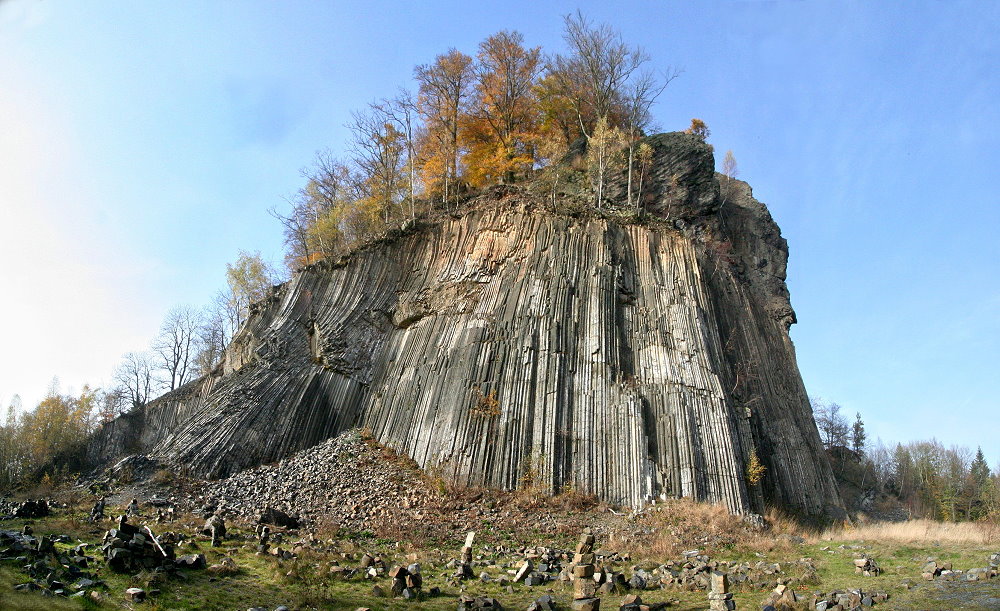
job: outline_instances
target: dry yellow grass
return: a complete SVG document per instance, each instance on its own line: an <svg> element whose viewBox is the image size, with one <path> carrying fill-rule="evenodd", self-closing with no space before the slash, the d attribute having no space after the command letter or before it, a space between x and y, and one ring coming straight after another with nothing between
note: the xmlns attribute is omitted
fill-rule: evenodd
<svg viewBox="0 0 1000 611"><path fill-rule="evenodd" d="M1000 541L1000 526L994 523L975 522L950 523L921 519L902 522L874 522L851 526L840 526L825 530L820 537L824 540L862 540L891 541L903 543L964 543L986 545Z"/></svg>
<svg viewBox="0 0 1000 611"><path fill-rule="evenodd" d="M759 529L747 523L742 517L731 514L724 506L701 503L688 499L670 499L645 510L635 519L633 532L613 533L610 543L630 552L634 557L647 558L676 558L683 550L698 549L711 554L722 550L739 548L747 552L766 552L790 550L792 546L788 539L779 535L794 535L806 537L814 534L790 517L774 510L769 510L766 516L769 528ZM631 536L638 532L641 536Z"/></svg>

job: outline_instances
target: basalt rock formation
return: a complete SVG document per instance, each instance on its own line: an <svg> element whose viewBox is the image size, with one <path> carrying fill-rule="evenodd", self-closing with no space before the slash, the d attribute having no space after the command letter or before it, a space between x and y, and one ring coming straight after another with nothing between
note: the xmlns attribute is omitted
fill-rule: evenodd
<svg viewBox="0 0 1000 611"><path fill-rule="evenodd" d="M618 206L574 216L571 191L580 174L567 169L562 180L491 189L463 209L364 247L347 256L302 269L256 308L215 372L106 425L88 446L95 463L125 452L141 452L209 478L222 477L308 448L351 428L367 428L377 440L407 454L426 470L475 485L512 488L529 483L554 492L568 487L628 506L663 496L687 496L725 504L734 512L760 511L769 502L807 514L820 514L842 506L796 364L788 329L795 319L785 284L786 243L765 207L754 199L747 184L715 174L711 148L692 135L671 132L647 139L656 152L642 192L648 220L638 223ZM614 176L606 188L611 202L625 200L623 176ZM754 456L766 469L758 484L748 482L747 466Z"/></svg>

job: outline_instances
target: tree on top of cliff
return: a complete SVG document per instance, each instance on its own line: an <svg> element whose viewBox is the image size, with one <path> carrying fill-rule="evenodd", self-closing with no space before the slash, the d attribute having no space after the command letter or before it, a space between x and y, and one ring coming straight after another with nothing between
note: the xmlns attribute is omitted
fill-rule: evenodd
<svg viewBox="0 0 1000 611"><path fill-rule="evenodd" d="M686 132L695 135L703 141L707 140L711 133L705 122L698 118L692 118L690 125Z"/></svg>
<svg viewBox="0 0 1000 611"><path fill-rule="evenodd" d="M815 420L825 446L828 450L835 447L846 447L849 441L850 427L846 419L840 414L841 406L836 403L825 403L822 399L814 398L811 402Z"/></svg>
<svg viewBox="0 0 1000 611"><path fill-rule="evenodd" d="M854 452L860 455L865 450L867 436L861 416L860 411L856 415L856 419L852 427L850 439L851 443L851 447Z"/></svg>
<svg viewBox="0 0 1000 611"><path fill-rule="evenodd" d="M385 224L400 217L402 212L401 206L405 193L405 170L407 146L405 135L397 129L387 114L376 105L372 105L368 112L353 112L353 121L349 126L353 134L352 149L355 161L363 178L357 184L360 197L356 205L365 210L370 217L380 218Z"/></svg>
<svg viewBox="0 0 1000 611"><path fill-rule="evenodd" d="M133 409L143 406L153 397L153 393L156 388L156 384L153 374L154 369L151 357L148 352L139 351L126 353L122 358L121 362L115 371L114 378L127 402Z"/></svg>
<svg viewBox="0 0 1000 611"><path fill-rule="evenodd" d="M345 162L335 157L328 151L321 151L312 166L301 171L307 182L291 201L291 212L285 215L272 208L271 214L282 223L287 251L286 262L289 268L293 269L310 264L334 254L355 236L350 235L357 224L349 221L355 203L360 197L358 186L361 180L359 174Z"/></svg>
<svg viewBox="0 0 1000 611"><path fill-rule="evenodd" d="M425 186L430 191L440 192L442 203L447 203L455 192L459 176L459 124L464 113L474 77L472 58L453 48L446 53L438 56L433 64L418 66L413 73L419 85L418 108L425 121L425 130L422 146L422 156L424 160Z"/></svg>
<svg viewBox="0 0 1000 611"><path fill-rule="evenodd" d="M564 16L564 39L570 50L570 55L555 55L548 64L548 70L554 77L561 91L574 110L581 133L589 138L601 118L616 126L624 125L626 91L631 77L651 58L641 47L630 47L613 28L605 24L595 26L580 12Z"/></svg>
<svg viewBox="0 0 1000 611"><path fill-rule="evenodd" d="M169 311L161 327L160 332L152 345L158 363L167 376L165 383L169 390L173 390L191 379L195 371L194 362L197 349L198 330L202 323L200 312L189 306L178 306Z"/></svg>
<svg viewBox="0 0 1000 611"><path fill-rule="evenodd" d="M512 182L518 174L525 174L535 163L535 142L537 138L540 112L534 84L541 67L541 52L539 47L529 49L524 47L523 37L519 32L502 31L489 37L480 44L476 68L476 83L470 110L466 118L463 136L468 151L466 158L469 181L474 186Z"/></svg>
<svg viewBox="0 0 1000 611"><path fill-rule="evenodd" d="M416 133L418 126L418 115L417 101L409 90L401 88L398 94L393 99L383 99L380 103L372 104L372 108L382 113L386 120L392 122L404 137L406 145L406 158L405 169L408 181L407 188L410 219L415 218L416 214L415 200L416 192L416 177L417 161L415 149Z"/></svg>
<svg viewBox="0 0 1000 611"><path fill-rule="evenodd" d="M725 205L735 193L736 187L734 182L738 174L738 169L736 160L731 150L727 150L722 167L722 172L724 179L721 183L720 193L722 200L720 207Z"/></svg>
<svg viewBox="0 0 1000 611"><path fill-rule="evenodd" d="M587 153L588 169L594 193L595 208L601 209L604 199L604 187L609 168L616 153L621 149L626 137L623 131L609 124L606 118L601 117L595 125L589 138Z"/></svg>
<svg viewBox="0 0 1000 611"><path fill-rule="evenodd" d="M227 282L230 289L229 299L233 307L234 328L238 329L246 319L251 304L261 300L268 294L276 279L276 273L263 259L259 253L250 254L241 250L234 264L227 264Z"/></svg>
<svg viewBox="0 0 1000 611"><path fill-rule="evenodd" d="M433 208L432 200L449 209L466 189L517 181L562 157L583 136L595 152L597 175L591 174L596 204L601 206L607 163L618 147L626 149L626 204L641 209L635 175L646 172L649 159L637 157L639 141L649 127L651 105L678 72L669 69L659 75L648 69L649 56L640 48L627 45L611 26L593 24L579 11L563 18L568 52L543 61L540 47L526 47L521 33L502 30L481 42L475 59L453 48L413 70L418 92L415 97L404 90L399 96L371 104L364 112L356 112L351 127L354 136L349 155L340 160L321 153L313 169L306 171L307 183L291 202L292 213L271 212L282 222L288 253L285 262L293 269L342 253L398 224L408 199L408 216L415 219L420 207ZM594 139L597 124L605 125L600 138ZM557 168L552 190L559 181Z"/></svg>

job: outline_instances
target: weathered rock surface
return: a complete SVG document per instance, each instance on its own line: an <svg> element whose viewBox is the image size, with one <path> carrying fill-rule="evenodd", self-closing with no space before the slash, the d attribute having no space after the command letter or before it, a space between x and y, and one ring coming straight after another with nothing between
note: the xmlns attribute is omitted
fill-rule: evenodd
<svg viewBox="0 0 1000 611"><path fill-rule="evenodd" d="M369 428L378 441L408 454L422 467L471 484L513 488L527 479L554 492L568 486L618 504L635 505L659 496L686 496L725 504L735 512L760 511L766 500L813 515L841 505L811 414L787 330L795 320L784 282L787 246L766 209L736 180L721 198L710 148L689 134L664 134L651 139L657 156L644 199L660 221L646 226L599 218L573 218L540 211L546 198L505 188L483 196L460 217L450 217L362 249L334 263L318 264L300 271L257 308L229 348L217 374L196 381L102 428L89 448L95 462L126 452L143 452L215 479L279 459L355 427ZM753 452L768 470L760 485L748 486L744 471ZM612 200L622 186L612 180Z"/></svg>

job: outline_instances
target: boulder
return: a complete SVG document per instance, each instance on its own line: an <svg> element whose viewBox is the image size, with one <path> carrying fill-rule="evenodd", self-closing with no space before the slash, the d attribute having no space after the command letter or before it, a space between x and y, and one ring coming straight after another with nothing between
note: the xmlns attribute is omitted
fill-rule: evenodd
<svg viewBox="0 0 1000 611"><path fill-rule="evenodd" d="M297 529L301 526L299 519L291 516L284 512L273 507L268 506L260 515L258 519L259 523L272 525L289 529Z"/></svg>

